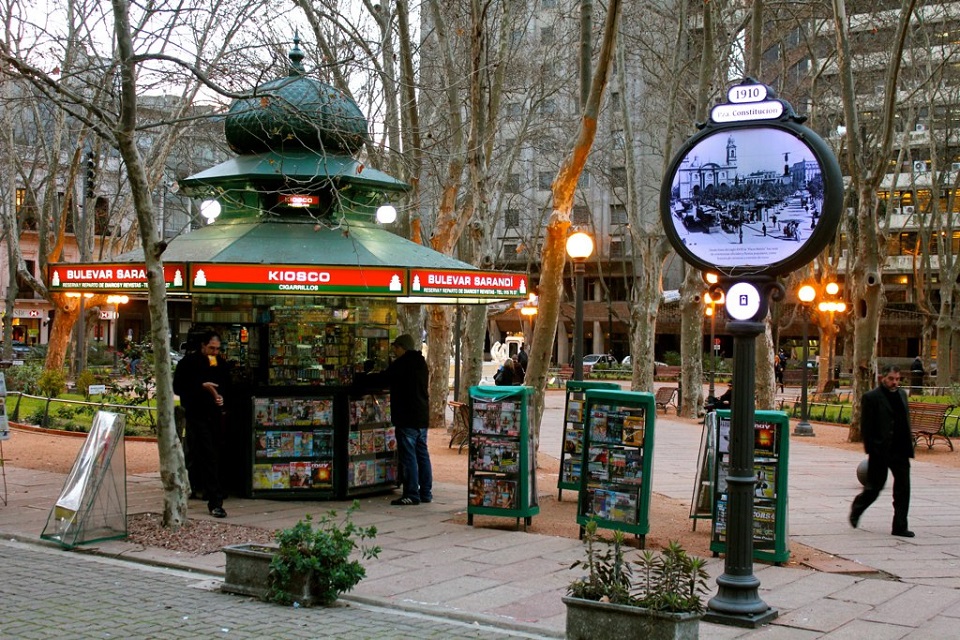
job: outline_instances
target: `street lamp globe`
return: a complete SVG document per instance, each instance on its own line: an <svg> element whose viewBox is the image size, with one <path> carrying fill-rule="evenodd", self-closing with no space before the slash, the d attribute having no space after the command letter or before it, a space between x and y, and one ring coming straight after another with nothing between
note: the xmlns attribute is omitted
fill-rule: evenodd
<svg viewBox="0 0 960 640"><path fill-rule="evenodd" d="M803 304L808 304L814 300L816 296L816 290L810 285L803 285L798 291L798 297Z"/></svg>
<svg viewBox="0 0 960 640"><path fill-rule="evenodd" d="M835 296L839 291L839 285L835 282L828 282L825 287L825 291L828 295Z"/></svg>
<svg viewBox="0 0 960 640"><path fill-rule="evenodd" d="M593 253L594 247L594 241L590 235L581 231L572 234L567 238L566 245L567 254L574 260L585 260Z"/></svg>

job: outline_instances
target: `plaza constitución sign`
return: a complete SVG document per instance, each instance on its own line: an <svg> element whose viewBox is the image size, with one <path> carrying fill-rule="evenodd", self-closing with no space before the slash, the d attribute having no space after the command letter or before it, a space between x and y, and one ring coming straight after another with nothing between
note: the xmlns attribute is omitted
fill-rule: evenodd
<svg viewBox="0 0 960 640"><path fill-rule="evenodd" d="M835 236L842 209L843 195L842 175L834 154L814 131L802 125L804 119L795 114L789 104L776 98L770 88L748 79L727 91L728 102L714 106L708 123L685 143L673 160L662 182L660 206L662 223L669 241L683 260L704 271L715 271L728 276L757 275L775 276L786 274L813 260Z"/></svg>

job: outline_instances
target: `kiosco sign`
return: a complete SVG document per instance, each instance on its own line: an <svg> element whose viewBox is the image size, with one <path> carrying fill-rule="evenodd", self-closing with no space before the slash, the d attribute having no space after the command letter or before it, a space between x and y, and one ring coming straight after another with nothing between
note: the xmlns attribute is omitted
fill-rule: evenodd
<svg viewBox="0 0 960 640"><path fill-rule="evenodd" d="M233 264L190 265L190 289L194 292L257 292L282 294L341 295L364 294L387 294L398 295L406 292L403 280L404 270L392 268L362 267L324 267L301 265L268 266Z"/></svg>
<svg viewBox="0 0 960 640"><path fill-rule="evenodd" d="M661 217L667 237L682 259L702 270L716 271L727 276L750 275L774 276L788 273L813 260L835 236L842 206L843 192L841 170L832 152L816 133L800 124L805 118L796 116L789 104L774 97L767 86L748 80L728 91L729 103L714 106L708 126L687 141L672 162L661 187Z"/></svg>

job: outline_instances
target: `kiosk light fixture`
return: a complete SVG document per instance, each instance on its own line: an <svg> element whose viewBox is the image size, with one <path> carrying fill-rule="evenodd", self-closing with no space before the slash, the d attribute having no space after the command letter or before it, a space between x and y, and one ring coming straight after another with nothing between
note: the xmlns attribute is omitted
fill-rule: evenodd
<svg viewBox="0 0 960 640"><path fill-rule="evenodd" d="M212 224L216 218L221 214L221 206L218 200L204 200L200 206L200 212L202 217L206 219L207 224Z"/></svg>
<svg viewBox="0 0 960 640"><path fill-rule="evenodd" d="M378 208L376 212L376 219L378 223L385 224L390 224L396 221L397 217L397 211L394 205L389 203L385 203Z"/></svg>

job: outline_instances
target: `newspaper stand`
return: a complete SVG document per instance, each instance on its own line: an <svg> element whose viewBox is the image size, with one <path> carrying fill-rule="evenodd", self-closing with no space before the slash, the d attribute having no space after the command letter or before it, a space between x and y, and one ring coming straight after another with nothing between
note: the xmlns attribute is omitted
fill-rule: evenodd
<svg viewBox="0 0 960 640"><path fill-rule="evenodd" d="M581 462L582 471L577 516L582 536L585 525L591 520L596 520L600 528L612 529L635 534L639 539L641 548L645 547L645 537L649 530L649 509L650 505L655 423L655 399L652 393L602 390L598 389L586 391L584 441Z"/></svg>
<svg viewBox="0 0 960 640"><path fill-rule="evenodd" d="M518 529L522 517L524 531L539 512L536 478L535 450L528 421L529 406L532 388L524 386L472 386L470 390L470 421L468 467L468 524L473 526L473 515L489 515L516 518Z"/></svg>
<svg viewBox="0 0 960 640"><path fill-rule="evenodd" d="M585 410L586 390L601 389L620 390L620 384L609 382L581 381L570 380L566 384L566 392L564 416L564 428L560 461L560 471L558 479L558 500L562 500L562 493L564 489L579 491L580 487L580 474L583 445L583 430Z"/></svg>
<svg viewBox="0 0 960 640"><path fill-rule="evenodd" d="M789 559L788 528L787 516L788 500L789 421L786 413L778 411L756 411L754 429L754 464L756 479L754 494L753 559L781 564ZM726 474L729 455L731 411L718 409L715 423L717 431L712 441L716 449L715 453L713 520L710 549L716 556L726 552L727 497Z"/></svg>

